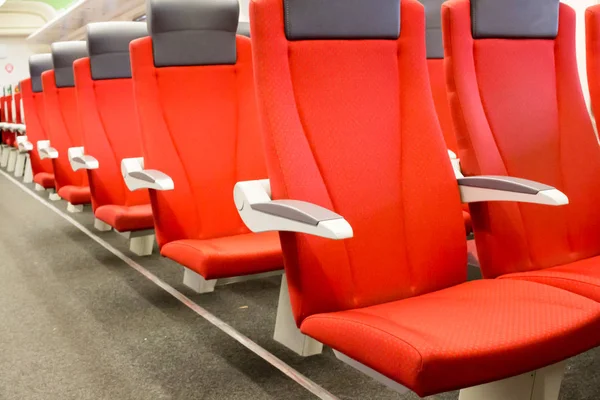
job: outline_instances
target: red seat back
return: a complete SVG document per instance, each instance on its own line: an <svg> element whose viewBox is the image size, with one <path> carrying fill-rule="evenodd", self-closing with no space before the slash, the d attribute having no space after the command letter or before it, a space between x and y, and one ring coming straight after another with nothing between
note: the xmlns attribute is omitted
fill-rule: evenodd
<svg viewBox="0 0 600 400"><path fill-rule="evenodd" d="M301 234L281 233L286 270L294 313L298 322L315 313L356 308L410 297L452 286L466 280L466 246L460 199L433 104L427 70L425 44L425 18L423 6L415 0L381 0L375 8L370 1L254 0L250 8L259 107L267 151L267 163L274 198L304 200L326 207L344 216L353 227L354 238L340 242Z"/></svg>
<svg viewBox="0 0 600 400"><path fill-rule="evenodd" d="M577 69L575 46L575 11L556 0L505 0L501 2L490 0L451 0L443 5L443 25L449 89L453 117L459 133L460 156L463 170L468 175L506 175L534 180L556 187L569 197L570 205L556 208L539 205L495 202L470 204L481 267L486 278L512 272L534 270L563 264L600 254L600 214L598 181L600 177L600 150L585 104ZM478 13L472 18L471 11Z"/></svg>
<svg viewBox="0 0 600 400"><path fill-rule="evenodd" d="M107 22L87 25L89 56L76 61L74 67L77 96L82 123L83 142L86 154L93 156L98 160L100 168L88 171L93 209L106 205L116 205L131 206L150 203L147 191L138 191L132 192L127 189L121 175L120 163L122 159L142 156L141 136L135 108L129 58L129 42L133 39L147 35L146 24L131 22Z"/></svg>
<svg viewBox="0 0 600 400"><path fill-rule="evenodd" d="M86 57L87 51L85 42L57 42L52 45L52 54L54 69L42 73L42 78L48 133L51 144L59 153L59 157L53 160L53 167L57 193L63 186L88 186L87 174L82 170L75 172L71 168L67 153L69 148L83 145L81 130L81 124L74 84L73 63L76 59Z"/></svg>
<svg viewBox="0 0 600 400"><path fill-rule="evenodd" d="M600 121L600 5L596 5L588 8L585 15L586 41L586 51L587 73L588 83L592 108L593 113L597 121Z"/></svg>
<svg viewBox="0 0 600 400"><path fill-rule="evenodd" d="M213 2L205 0L194 2L167 0L152 0L148 10L151 36L133 41L131 45L131 59L136 102L142 130L145 165L146 169L157 169L172 177L176 190L163 192L151 191L150 196L154 214L157 239L160 246L172 241L183 239L205 239L249 233L238 214L233 201L232 193L235 183L242 180L262 179L267 177L259 131L254 88L250 39L236 34L239 6L236 0Z"/></svg>

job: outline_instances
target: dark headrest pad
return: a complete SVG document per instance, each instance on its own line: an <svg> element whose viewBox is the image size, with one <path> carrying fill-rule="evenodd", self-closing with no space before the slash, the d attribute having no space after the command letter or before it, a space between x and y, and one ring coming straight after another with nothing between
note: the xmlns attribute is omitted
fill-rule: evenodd
<svg viewBox="0 0 600 400"><path fill-rule="evenodd" d="M443 59L444 57L443 38L441 24L441 6L447 0L419 0L424 5L426 12L426 34L427 56L428 59Z"/></svg>
<svg viewBox="0 0 600 400"><path fill-rule="evenodd" d="M474 38L478 39L493 38L520 38L555 39L558 33L559 15L559 0L471 0L472 33Z"/></svg>
<svg viewBox="0 0 600 400"><path fill-rule="evenodd" d="M285 12L285 32L288 40L350 39L397 39L400 34L400 0L283 0Z"/></svg>
<svg viewBox="0 0 600 400"><path fill-rule="evenodd" d="M236 32L238 24L239 12L238 0L149 0L147 4L148 26L153 42L154 62L156 67L171 66L202 65L235 64L237 59L236 50Z"/></svg>
<svg viewBox="0 0 600 400"><path fill-rule="evenodd" d="M148 35L146 23L140 22L115 21L107 22L91 23L87 25L87 43L90 60L92 78L95 80L127 78L131 78L131 69L129 47L131 41Z"/></svg>
<svg viewBox="0 0 600 400"><path fill-rule="evenodd" d="M74 79L73 64L75 60L87 57L88 55L86 41L69 41L67 42L57 42L52 44L51 47L52 57L54 66L56 86L60 88L65 87L74 87Z"/></svg>
<svg viewBox="0 0 600 400"><path fill-rule="evenodd" d="M29 59L29 65L32 88L32 91L37 93L42 92L43 88L42 87L41 74L45 71L53 69L52 55L49 52L44 54L40 54L32 55Z"/></svg>

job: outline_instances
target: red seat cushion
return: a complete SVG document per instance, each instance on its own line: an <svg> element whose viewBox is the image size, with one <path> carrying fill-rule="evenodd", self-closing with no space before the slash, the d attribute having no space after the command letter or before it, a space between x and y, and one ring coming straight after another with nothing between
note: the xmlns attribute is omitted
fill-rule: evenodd
<svg viewBox="0 0 600 400"><path fill-rule="evenodd" d="M547 269L517 273L507 274L499 278L505 278L532 281L541 283L564 289L581 295L600 302L600 257L594 257L572 263Z"/></svg>
<svg viewBox="0 0 600 400"><path fill-rule="evenodd" d="M90 190L88 186L74 186L70 185L68 186L64 186L60 189L58 193L61 198L65 200L74 205L86 204L90 203L91 199Z"/></svg>
<svg viewBox="0 0 600 400"><path fill-rule="evenodd" d="M473 281L454 287L404 300L353 310L314 315L305 319L301 326L302 332L401 383L422 396L502 379L555 363L598 345L600 341L600 305L583 297L552 287L535 283L507 279Z"/></svg>
<svg viewBox="0 0 600 400"><path fill-rule="evenodd" d="M37 173L34 177L34 182L46 189L54 188L55 186L54 175L51 173L43 172L39 172L41 173Z"/></svg>
<svg viewBox="0 0 600 400"><path fill-rule="evenodd" d="M128 206L110 205L101 206L95 210L95 217L111 226L119 232L125 232L152 229L154 228L153 216L151 207L148 203L147 205Z"/></svg>
<svg viewBox="0 0 600 400"><path fill-rule="evenodd" d="M462 211L464 223L465 224L465 228L467 235L471 234L472 232L472 225L471 216L469 212L464 210Z"/></svg>
<svg viewBox="0 0 600 400"><path fill-rule="evenodd" d="M163 246L160 254L169 258L198 273L207 279L214 279L253 274L283 269L283 262L279 238L277 232L267 232L257 234L253 233L206 240L182 240L169 243Z"/></svg>

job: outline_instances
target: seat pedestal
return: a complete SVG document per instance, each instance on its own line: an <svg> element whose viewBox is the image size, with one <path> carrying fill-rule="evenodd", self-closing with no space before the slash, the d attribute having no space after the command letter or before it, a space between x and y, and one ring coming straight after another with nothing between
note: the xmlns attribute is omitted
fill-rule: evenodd
<svg viewBox="0 0 600 400"><path fill-rule="evenodd" d="M99 231L105 232L113 230L112 229L112 227L108 224L99 219L96 218L94 222L94 228Z"/></svg>
<svg viewBox="0 0 600 400"><path fill-rule="evenodd" d="M25 153L17 153L15 167L14 172L14 176L17 177L21 177L24 175L25 167L27 159L27 154Z"/></svg>
<svg viewBox="0 0 600 400"><path fill-rule="evenodd" d="M148 256L152 254L154 243L155 237L153 233L152 235L148 235L136 237L132 237L130 240L130 251L139 256Z"/></svg>
<svg viewBox="0 0 600 400"><path fill-rule="evenodd" d="M29 183L33 182L33 173L31 163L31 159L29 155L27 154L24 168L23 177L23 182L25 183Z"/></svg>
<svg viewBox="0 0 600 400"><path fill-rule="evenodd" d="M491 400L503 400L507 399L516 400L557 400L559 397L560 390L566 364L566 361L564 361L538 370L502 380L461 390L459 396L459 400L478 400L482 399Z"/></svg>
<svg viewBox="0 0 600 400"><path fill-rule="evenodd" d="M56 190L52 189L51 188L49 196L49 200L53 201L57 201L61 200L61 198L59 194L54 191Z"/></svg>
<svg viewBox="0 0 600 400"><path fill-rule="evenodd" d="M37 191L42 192L46 190L43 186L37 183L35 185L35 191Z"/></svg>
<svg viewBox="0 0 600 400"><path fill-rule="evenodd" d="M277 313L274 336L275 340L282 344L301 356L309 356L322 354L323 344L303 334L297 326L292 311L286 276L283 274L279 298Z"/></svg>
<svg viewBox="0 0 600 400"><path fill-rule="evenodd" d="M7 167L10 153L12 148L6 145L2 145L2 153L0 157L0 167L4 168Z"/></svg>
<svg viewBox="0 0 600 400"><path fill-rule="evenodd" d="M213 292L216 286L222 286L247 281L251 280L268 278L269 277L281 275L283 271L273 271L249 275L239 276L217 279L207 280L201 275L189 269L184 267L184 275L183 284L200 294Z"/></svg>
<svg viewBox="0 0 600 400"><path fill-rule="evenodd" d="M17 160L18 150L14 148L10 148L9 153L8 151L7 170L9 172L13 172L15 169L16 162Z"/></svg>
<svg viewBox="0 0 600 400"><path fill-rule="evenodd" d="M68 203L67 207L67 211L71 213L79 213L83 211L84 206L82 205L74 205L70 203Z"/></svg>

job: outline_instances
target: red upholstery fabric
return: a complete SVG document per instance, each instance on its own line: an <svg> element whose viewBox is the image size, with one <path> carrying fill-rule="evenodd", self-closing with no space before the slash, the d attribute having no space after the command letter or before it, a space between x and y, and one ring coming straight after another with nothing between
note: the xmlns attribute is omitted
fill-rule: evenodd
<svg viewBox="0 0 600 400"><path fill-rule="evenodd" d="M80 187L82 193L84 188L89 192L87 174L82 170L74 172L70 165L67 152L68 148L82 146L81 124L78 112L76 93L74 87L56 88L53 70L42 72L42 79L45 107L46 125L51 146L58 151L59 157L52 160L57 192L64 186ZM69 193L74 189L68 189Z"/></svg>
<svg viewBox="0 0 600 400"><path fill-rule="evenodd" d="M600 257L593 257L568 264L546 269L526 272L509 274L501 276L500 278L506 278L533 281L554 286L577 293L581 295L600 302Z"/></svg>
<svg viewBox="0 0 600 400"><path fill-rule="evenodd" d="M483 280L470 282L448 289L405 300L359 309L311 316L304 321L301 327L303 332L405 385L421 396L468 387L538 369L575 355L598 344L598 331L600 324L598 305L585 298L545 285L508 279L495 281Z"/></svg>
<svg viewBox="0 0 600 400"><path fill-rule="evenodd" d="M255 74L257 81L257 95L267 150L267 163L274 198L286 198L308 201L330 209L344 216L353 227L354 238L344 241L334 241L302 234L280 233L293 310L298 322L315 313L338 311L404 299L455 285L466 280L466 248L464 223L459 195L433 104L426 63L423 7L416 1L402 0L401 37L397 40L359 40L287 41L284 34L282 1L277 0L258 0L251 3Z"/></svg>
<svg viewBox="0 0 600 400"><path fill-rule="evenodd" d="M52 180L55 180L52 171L52 163L49 159L40 160L37 150L37 141L48 139L46 127L45 105L44 103L43 92L33 93L30 79L26 79L21 82L21 87L23 100L23 104L26 122L28 140L34 145L34 150L29 153L31 162L31 165L34 176L41 174L52 175ZM53 182L51 187L55 187ZM43 186L40 182L36 182Z"/></svg>
<svg viewBox="0 0 600 400"><path fill-rule="evenodd" d="M12 123L12 95L6 95L0 99L2 111L2 122ZM2 130L2 142L9 146L14 146L16 135L16 133L8 130Z"/></svg>
<svg viewBox="0 0 600 400"><path fill-rule="evenodd" d="M107 217L106 209L102 215L112 221L118 222L121 228L127 227L131 230L141 230L153 228L152 214L147 190L133 191L127 190L121 175L120 164L122 159L142 156L141 136L134 103L132 79L93 80L91 76L90 58L83 58L74 63L75 78L79 109L81 113L83 140L85 153L96 158L102 167L88 172L92 201L92 206L95 213L104 206L114 206L109 213L113 217ZM118 227L98 216L102 220L120 231ZM135 207L144 205L148 207Z"/></svg>
<svg viewBox="0 0 600 400"><path fill-rule="evenodd" d="M88 204L91 200L90 189L86 186L78 186L69 185L61 187L58 191L58 193L61 198L74 205Z"/></svg>
<svg viewBox="0 0 600 400"><path fill-rule="evenodd" d="M173 179L176 189L172 191L150 191L158 243L161 248L174 241L207 241L248 234L248 230L240 219L233 201L232 190L237 181L262 179L267 177L259 129L253 80L250 39L239 36L237 40L237 63L233 65L170 67L154 68L151 37L134 40L130 45L135 96L142 132L145 168L163 171ZM244 255L234 249L226 248L232 251L231 257L237 257L240 265L235 267L236 274L248 274L281 268L281 261L255 252ZM196 261L185 259L193 264L195 269L212 277L225 277L235 268L212 263L200 267ZM269 254L280 249L279 244L260 234L263 250L270 246ZM256 255L256 263L248 258ZM273 263L261 264L265 260ZM173 254L164 250L163 254Z"/></svg>
<svg viewBox="0 0 600 400"><path fill-rule="evenodd" d="M38 172L38 173L34 175L34 182L46 189L54 188L55 186L54 176L52 173L42 172Z"/></svg>
<svg viewBox="0 0 600 400"><path fill-rule="evenodd" d="M257 234L252 233L204 240L182 240L169 243L163 246L160 254L169 258L200 274L207 279L214 279L226 276L230 277L248 274L249 270L255 273L272 271L274 266L281 266L283 262L278 234L274 231Z"/></svg>
<svg viewBox="0 0 600 400"><path fill-rule="evenodd" d="M21 111L21 101L22 95L20 92L16 92L13 97L14 101L14 123L18 124L22 124Z"/></svg>
<svg viewBox="0 0 600 400"><path fill-rule="evenodd" d="M443 59L428 59L428 69L432 92L437 115L439 120L446 145L448 149L458 155L458 148L456 136L454 130L447 92ZM463 203L463 217L467 234L472 233L472 224L468 205Z"/></svg>
<svg viewBox="0 0 600 400"><path fill-rule="evenodd" d="M587 73L588 83L593 114L600 120L600 5L596 5L588 8L585 14L586 42L586 51Z"/></svg>
<svg viewBox="0 0 600 400"><path fill-rule="evenodd" d="M115 229L120 232L127 232L131 231L153 229L154 225L151 204L143 204L141 205L128 206L114 205L106 205L98 207L95 212L95 217L106 223Z"/></svg>
<svg viewBox="0 0 600 400"><path fill-rule="evenodd" d="M600 255L600 185L600 149L585 105L577 70L575 46L575 11L561 2L558 37L554 40L471 39L470 0L450 0L443 5L443 27L449 92L463 170L468 175L507 175L535 180L554 186L569 196L569 205L561 207L497 202L471 204L471 213L482 271L486 277L493 278L504 274L531 271L564 265Z"/></svg>

